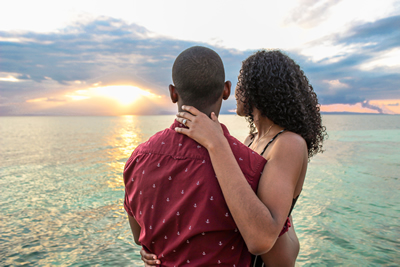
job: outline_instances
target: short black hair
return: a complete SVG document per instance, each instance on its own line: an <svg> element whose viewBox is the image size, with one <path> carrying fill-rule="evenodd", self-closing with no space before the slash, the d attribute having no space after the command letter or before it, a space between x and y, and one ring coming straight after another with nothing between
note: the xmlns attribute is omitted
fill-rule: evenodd
<svg viewBox="0 0 400 267"><path fill-rule="evenodd" d="M201 109L206 108L215 103L221 95L224 88L225 76L224 68L222 60L216 52L208 48L200 46L195 46L185 50L179 54L174 63L172 70L172 77L174 85L180 97L181 97L185 105L191 105L201 110Z"/></svg>

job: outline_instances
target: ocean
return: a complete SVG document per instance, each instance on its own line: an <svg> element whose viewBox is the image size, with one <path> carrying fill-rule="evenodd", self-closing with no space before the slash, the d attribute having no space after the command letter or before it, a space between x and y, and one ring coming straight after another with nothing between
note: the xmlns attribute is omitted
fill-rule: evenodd
<svg viewBox="0 0 400 267"><path fill-rule="evenodd" d="M143 266L139 254L139 248L134 243L123 206L124 189L122 175L123 166L135 147L156 132L170 126L175 116L123 116L119 117L0 117L0 266L47 266L51 265L74 266ZM329 137L324 146L325 152L314 157L310 162L303 191L293 212L294 226L302 246L297 262L297 266L400 266L400 116L382 115L323 115L323 122L327 129ZM232 135L242 141L246 137L248 130L245 120L235 115L220 115L220 121L226 124Z"/></svg>

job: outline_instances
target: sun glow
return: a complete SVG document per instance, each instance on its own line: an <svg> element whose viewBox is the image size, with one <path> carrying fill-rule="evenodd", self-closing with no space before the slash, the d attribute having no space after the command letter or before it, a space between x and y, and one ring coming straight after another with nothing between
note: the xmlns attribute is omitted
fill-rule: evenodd
<svg viewBox="0 0 400 267"><path fill-rule="evenodd" d="M78 90L71 94L64 95L71 98L74 100L80 100L95 97L104 97L114 99L118 101L123 105L129 105L143 97L152 98L161 98L161 96L152 93L134 86L128 85L114 85L116 86L111 86L95 87L89 88L86 90Z"/></svg>
<svg viewBox="0 0 400 267"><path fill-rule="evenodd" d="M112 98L118 100L121 104L126 105L130 104L143 97L160 98L160 96L154 94L148 91L146 91L134 86L127 86L110 86L91 88L88 90L95 95Z"/></svg>

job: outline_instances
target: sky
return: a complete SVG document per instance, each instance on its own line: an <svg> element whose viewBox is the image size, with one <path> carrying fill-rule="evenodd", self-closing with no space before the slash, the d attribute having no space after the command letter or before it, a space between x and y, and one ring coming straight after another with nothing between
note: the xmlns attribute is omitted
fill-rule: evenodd
<svg viewBox="0 0 400 267"><path fill-rule="evenodd" d="M3 1L0 10L0 116L27 115L143 115L174 114L177 107L169 100L168 85L172 83L171 71L174 60L183 50L195 45L206 46L216 51L223 59L227 80L232 80L232 95L222 106L221 113L232 113L237 106L233 93L242 61L259 49L280 49L291 57L301 66L317 94L323 112L340 112L400 114L400 1L387 0L375 1L348 0L226 1L217 0L191 1L155 1L115 0L111 2L78 0L60 1L15 1Z"/></svg>

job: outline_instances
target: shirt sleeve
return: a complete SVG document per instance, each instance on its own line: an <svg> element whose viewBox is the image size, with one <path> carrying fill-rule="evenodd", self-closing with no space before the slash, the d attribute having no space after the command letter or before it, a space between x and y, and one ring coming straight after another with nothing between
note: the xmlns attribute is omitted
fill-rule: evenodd
<svg viewBox="0 0 400 267"><path fill-rule="evenodd" d="M254 173L250 182L250 184L253 190L257 193L258 189L259 181L261 177L262 173L267 162L265 158L257 154L257 155L252 158L252 162L254 163Z"/></svg>
<svg viewBox="0 0 400 267"><path fill-rule="evenodd" d="M135 149L125 165L123 173L123 177L125 188L125 190L124 207L128 215L134 217L133 214L131 207L131 204L129 200L129 195L131 195L132 186L130 185L129 185L132 173L132 170L134 167L135 162L134 159L137 153L137 149Z"/></svg>
<svg viewBox="0 0 400 267"><path fill-rule="evenodd" d="M125 188L125 193L124 206L125 210L129 216L134 217L133 213L131 209L129 200L128 195L126 191L126 190Z"/></svg>
<svg viewBox="0 0 400 267"><path fill-rule="evenodd" d="M254 192L257 192L259 181L265 165L267 163L266 159L246 146L235 138L229 135L227 137L229 144L238 164L242 171L246 179L250 185Z"/></svg>

